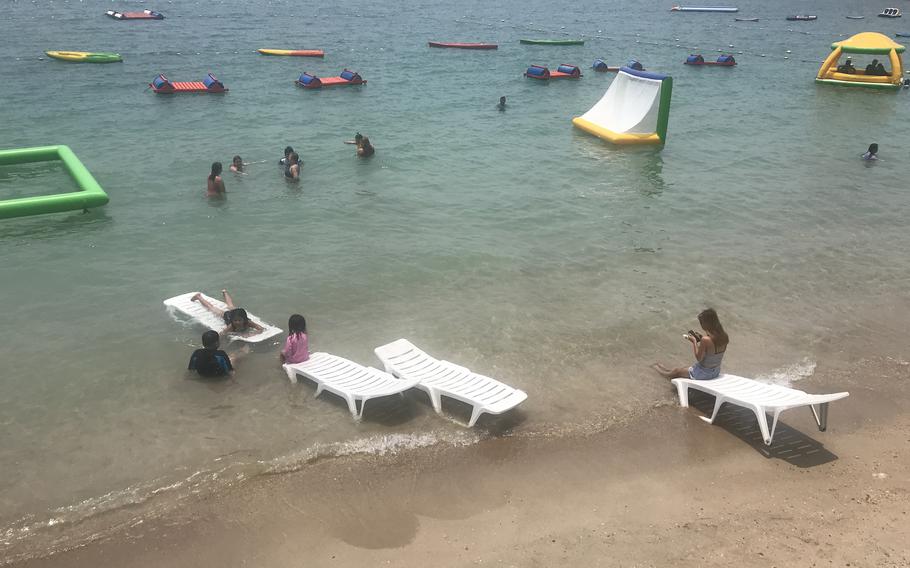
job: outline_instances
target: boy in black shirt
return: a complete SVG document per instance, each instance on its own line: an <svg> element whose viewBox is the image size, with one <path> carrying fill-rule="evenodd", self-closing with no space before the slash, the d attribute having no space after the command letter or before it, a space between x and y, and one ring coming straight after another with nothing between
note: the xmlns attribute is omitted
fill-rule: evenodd
<svg viewBox="0 0 910 568"><path fill-rule="evenodd" d="M209 330L202 335L202 341L204 348L196 350L192 355L188 366L188 370L195 371L201 376L206 377L224 377L230 375L234 370L231 359L226 353L218 348L220 344L219 334L215 331Z"/></svg>

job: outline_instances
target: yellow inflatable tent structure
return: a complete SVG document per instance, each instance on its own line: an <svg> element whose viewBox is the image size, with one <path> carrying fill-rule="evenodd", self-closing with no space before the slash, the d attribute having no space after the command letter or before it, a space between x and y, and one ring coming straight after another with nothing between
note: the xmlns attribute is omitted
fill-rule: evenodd
<svg viewBox="0 0 910 568"><path fill-rule="evenodd" d="M816 82L832 84L882 89L895 89L900 88L903 74L901 55L905 50L904 46L896 43L888 37L882 34L874 32L864 32L855 35L843 41L833 43L831 47L832 51L822 65L817 75ZM887 58L891 68L886 74L872 75L867 74L864 68L854 69L839 65L839 59L845 54L881 55L883 59Z"/></svg>

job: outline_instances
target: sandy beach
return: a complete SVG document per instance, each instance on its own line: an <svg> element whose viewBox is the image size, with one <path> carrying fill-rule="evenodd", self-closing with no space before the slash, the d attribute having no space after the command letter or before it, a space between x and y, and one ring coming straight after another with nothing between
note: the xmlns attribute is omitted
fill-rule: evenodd
<svg viewBox="0 0 910 568"><path fill-rule="evenodd" d="M718 566L910 566L910 452L910 419L905 412L910 363L885 357L816 370L828 386L851 391L848 401L832 405L828 432L818 432L806 408L785 413L771 449L763 446L753 416L728 404L714 427L698 419L712 404L710 397L696 397L690 409L679 408L669 387L666 401L632 423L587 436L532 439L508 435L463 448L426 449L381 456L357 456L327 460L295 472L267 476L236 485L231 491L199 499L151 520L122 529L76 549L12 565L26 567L113 566L131 567L236 566ZM798 385L812 392L814 378Z"/></svg>

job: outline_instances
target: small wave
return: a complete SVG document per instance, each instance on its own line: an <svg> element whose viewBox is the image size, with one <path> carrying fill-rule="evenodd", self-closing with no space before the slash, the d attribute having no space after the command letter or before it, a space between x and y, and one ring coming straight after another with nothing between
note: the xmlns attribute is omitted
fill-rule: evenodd
<svg viewBox="0 0 910 568"><path fill-rule="evenodd" d="M783 386L789 386L793 383L809 377L813 375L817 365L816 361L812 360L807 357L796 363L775 369L767 373L758 375L756 378L762 381Z"/></svg>
<svg viewBox="0 0 910 568"><path fill-rule="evenodd" d="M221 463L221 467L197 471L180 480L159 478L51 510L44 519L29 515L0 530L0 564L29 557L30 553L41 555L80 545L120 526L133 525L161 513L189 497L219 490L258 475L280 474L294 472L320 460L359 455L394 455L400 452L439 445L454 446L467 446L481 441L485 436L472 431L460 432L433 432L414 434L397 434L377 435L341 442L319 444L269 460L252 462L241 460ZM68 534L59 534L61 526L75 527L84 523L89 525ZM102 528L95 525L102 515L113 515ZM22 552L10 552L15 548L25 548ZM222 456L213 461L221 462Z"/></svg>
<svg viewBox="0 0 910 568"><path fill-rule="evenodd" d="M348 441L314 445L309 448L260 463L266 466L265 472L270 474L285 473L296 471L309 464L324 459L356 455L393 455L402 451L429 447L441 444L452 446L464 446L474 444L482 440L482 436L473 432L431 432L416 434L393 434L372 436Z"/></svg>

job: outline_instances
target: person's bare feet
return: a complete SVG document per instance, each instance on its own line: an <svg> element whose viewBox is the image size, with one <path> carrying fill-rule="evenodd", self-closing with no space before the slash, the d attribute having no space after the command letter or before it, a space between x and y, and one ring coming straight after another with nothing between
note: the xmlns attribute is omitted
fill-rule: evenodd
<svg viewBox="0 0 910 568"><path fill-rule="evenodd" d="M201 293L197 293L191 297L191 301L197 301L197 302L201 300Z"/></svg>

